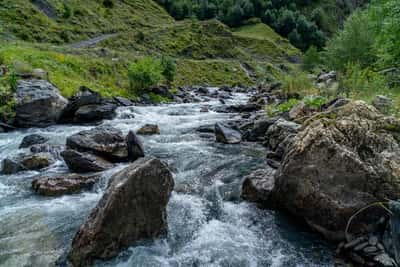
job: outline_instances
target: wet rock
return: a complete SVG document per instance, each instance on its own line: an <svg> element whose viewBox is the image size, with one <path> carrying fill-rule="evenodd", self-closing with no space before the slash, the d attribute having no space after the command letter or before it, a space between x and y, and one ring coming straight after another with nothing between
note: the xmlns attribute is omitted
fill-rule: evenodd
<svg viewBox="0 0 400 267"><path fill-rule="evenodd" d="M215 131L215 127L212 125L201 125L203 126L199 126L196 130L197 132L204 133L214 133Z"/></svg>
<svg viewBox="0 0 400 267"><path fill-rule="evenodd" d="M60 196L62 195L78 193L85 189L89 189L95 184L99 177L97 175L85 176L80 175L76 174L59 174L51 177L47 176L40 177L32 181L32 189L36 192L41 195L48 196Z"/></svg>
<svg viewBox="0 0 400 267"><path fill-rule="evenodd" d="M0 121L0 132L9 132L14 130L17 129L13 126Z"/></svg>
<svg viewBox="0 0 400 267"><path fill-rule="evenodd" d="M73 150L67 150L62 152L61 151L61 155L70 170L79 173L95 172L99 172L104 171L113 167L113 165L107 161L97 156L87 153L83 153Z"/></svg>
<svg viewBox="0 0 400 267"><path fill-rule="evenodd" d="M244 138L249 141L261 141L265 140L265 136L267 131L269 127L275 123L278 119L279 118L265 118L257 120L254 124L254 125L251 130L250 130L246 133Z"/></svg>
<svg viewBox="0 0 400 267"><path fill-rule="evenodd" d="M241 133L237 131L232 129L221 123L217 123L216 125L215 123L215 131L216 141L221 143L230 144L237 144L241 142L242 138Z"/></svg>
<svg viewBox="0 0 400 267"><path fill-rule="evenodd" d="M60 153L64 150L64 146L58 145L45 144L47 143L43 144L39 144L33 145L30 147L30 151L35 154L36 153L49 153L56 159L61 159Z"/></svg>
<svg viewBox="0 0 400 267"><path fill-rule="evenodd" d="M80 108L84 106L90 105L101 104L102 100L102 98L100 94L84 86L81 86L78 91L74 96L70 98L68 104L64 109L62 113L61 120L64 121L72 121L75 115L76 111Z"/></svg>
<svg viewBox="0 0 400 267"><path fill-rule="evenodd" d="M261 204L261 205L266 206L269 204L270 198L270 194L274 186L274 182L275 178L274 177L276 170L267 167L267 168L258 170L253 172L249 175L245 177L242 187L242 193L241 195L242 199Z"/></svg>
<svg viewBox="0 0 400 267"><path fill-rule="evenodd" d="M104 158L107 160L114 162L128 161L129 160L127 143L121 131L115 128L108 125L103 125L89 130L82 131L67 138L66 144L68 149L72 149L81 152L89 152Z"/></svg>
<svg viewBox="0 0 400 267"><path fill-rule="evenodd" d="M129 131L129 132L126 138L127 145L128 151L128 158L132 161L145 156L143 144L142 143L138 137L133 131Z"/></svg>
<svg viewBox="0 0 400 267"><path fill-rule="evenodd" d="M155 158L148 157L137 160L129 166L116 174L111 179L108 188L96 207L92 211L88 219L81 227L73 240L69 255L69 259L73 266L78 267L90 265L95 259L106 260L118 255L122 251L139 240L157 237L167 231L166 206L170 197L174 184L172 176L167 166L159 160Z"/></svg>
<svg viewBox="0 0 400 267"><path fill-rule="evenodd" d="M53 156L49 153L36 153L38 154L34 154L26 156L21 159L21 164L25 169L30 170L39 170L47 167L51 165L55 162Z"/></svg>
<svg viewBox="0 0 400 267"><path fill-rule="evenodd" d="M24 166L22 164L15 160L11 159L4 159L2 163L2 169L1 174L8 175L14 174L19 172L22 171L26 170Z"/></svg>
<svg viewBox="0 0 400 267"><path fill-rule="evenodd" d="M125 107L129 106L133 106L135 104L132 101L126 98L122 97L114 97L115 101L121 106L125 106Z"/></svg>
<svg viewBox="0 0 400 267"><path fill-rule="evenodd" d="M390 117L385 117L374 108L361 101L356 101L328 112L317 114L306 122L301 130L288 145L282 164L277 173L273 194L273 198L277 205L306 220L309 225L329 239L338 239L343 238L345 229L349 219L355 212L371 203L387 199L400 199L400 150L398 142L398 137L400 133L400 120ZM382 209L369 209L368 213L353 220L351 230L356 233L375 222L382 214Z"/></svg>
<svg viewBox="0 0 400 267"><path fill-rule="evenodd" d="M38 134L30 134L32 135L25 136L22 141L19 147L20 148L27 148L33 145L41 144L45 143L50 139L48 138Z"/></svg>
<svg viewBox="0 0 400 267"><path fill-rule="evenodd" d="M116 112L117 106L114 104L110 104L105 104L87 105L79 108L75 113L74 122L80 123L95 122L107 119L112 119L116 116Z"/></svg>
<svg viewBox="0 0 400 267"><path fill-rule="evenodd" d="M16 109L15 124L20 127L26 128L33 127L44 127L57 123L63 110L67 104L67 100L63 97L61 95L58 89L53 85L47 81L43 80L19 80L16 91Z"/></svg>
<svg viewBox="0 0 400 267"><path fill-rule="evenodd" d="M160 130L158 126L159 125L151 124L146 124L137 131L137 134L142 135L156 135L160 134Z"/></svg>

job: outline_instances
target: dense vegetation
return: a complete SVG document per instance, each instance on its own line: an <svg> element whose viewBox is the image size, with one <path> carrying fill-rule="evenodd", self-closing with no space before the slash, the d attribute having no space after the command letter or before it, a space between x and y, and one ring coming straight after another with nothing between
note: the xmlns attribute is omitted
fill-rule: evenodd
<svg viewBox="0 0 400 267"><path fill-rule="evenodd" d="M301 49L305 50L311 46L323 47L327 36L339 26L341 20L360 4L358 0L355 4L351 1L320 1L298 0L158 0L175 19L181 19L195 17L201 20L216 18L233 28L248 23L248 20L255 17L260 19L267 24L284 37L288 37L292 44Z"/></svg>

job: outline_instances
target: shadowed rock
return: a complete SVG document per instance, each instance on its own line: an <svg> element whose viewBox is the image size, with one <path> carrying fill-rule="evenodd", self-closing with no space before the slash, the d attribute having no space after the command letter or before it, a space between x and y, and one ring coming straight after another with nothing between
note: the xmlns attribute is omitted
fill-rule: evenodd
<svg viewBox="0 0 400 267"><path fill-rule="evenodd" d="M20 148L27 148L33 145L41 144L45 143L50 139L48 138L38 134L30 134L32 135L25 136L22 141L19 147Z"/></svg>
<svg viewBox="0 0 400 267"><path fill-rule="evenodd" d="M61 155L70 170L76 172L80 173L93 172L100 172L109 169L113 167L113 165L107 161L97 156L90 154L86 153L82 153L74 150L67 150L62 152L61 151Z"/></svg>
<svg viewBox="0 0 400 267"><path fill-rule="evenodd" d="M137 131L137 134L142 135L153 135L160 134L160 130L158 126L159 125L151 124L146 124Z"/></svg>
<svg viewBox="0 0 400 267"><path fill-rule="evenodd" d="M171 193L173 189L174 183L172 176L167 166L159 160L155 158L148 157L137 160L129 166L113 176L104 195L97 205L92 211L86 222L82 225L78 232L74 237L68 258L74 267L81 267L91 265L95 259L104 260L110 259L115 256L138 240L157 237L161 234L165 233L167 229L166 208Z"/></svg>
<svg viewBox="0 0 400 267"><path fill-rule="evenodd" d="M227 144L237 144L241 142L242 140L241 133L228 127L220 123L216 123L218 124L215 124L215 129L216 141L219 142Z"/></svg>

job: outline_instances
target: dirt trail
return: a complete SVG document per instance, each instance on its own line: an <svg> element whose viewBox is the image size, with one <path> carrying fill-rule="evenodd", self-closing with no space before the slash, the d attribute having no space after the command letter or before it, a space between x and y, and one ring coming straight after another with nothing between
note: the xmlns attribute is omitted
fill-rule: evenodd
<svg viewBox="0 0 400 267"><path fill-rule="evenodd" d="M117 33L112 33L114 34L104 34L93 38L75 43L69 45L69 47L74 48L84 48L93 46L100 42L114 37L118 35Z"/></svg>

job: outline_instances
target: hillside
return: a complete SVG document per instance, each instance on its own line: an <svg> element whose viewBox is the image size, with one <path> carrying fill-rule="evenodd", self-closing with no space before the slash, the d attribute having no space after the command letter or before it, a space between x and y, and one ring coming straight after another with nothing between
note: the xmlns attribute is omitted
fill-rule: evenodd
<svg viewBox="0 0 400 267"><path fill-rule="evenodd" d="M144 56L158 57L162 55L172 56L177 62L177 75L173 86L179 86L197 84L212 85L255 84L262 81L267 73L274 74L279 72L279 66L283 63L289 66L298 59L300 52L266 25L255 24L234 31L217 20L202 21L188 20L177 22L171 17L154 1L114 1L114 6L110 7L93 0L87 1L34 0L27 3L21 0L13 1L7 0L0 3L1 46L0 53L6 64L12 67L16 61L24 63L33 68L42 68L49 71L49 77L62 91L64 95L69 96L80 86L84 84L107 95L127 95L127 71L129 64Z"/></svg>

